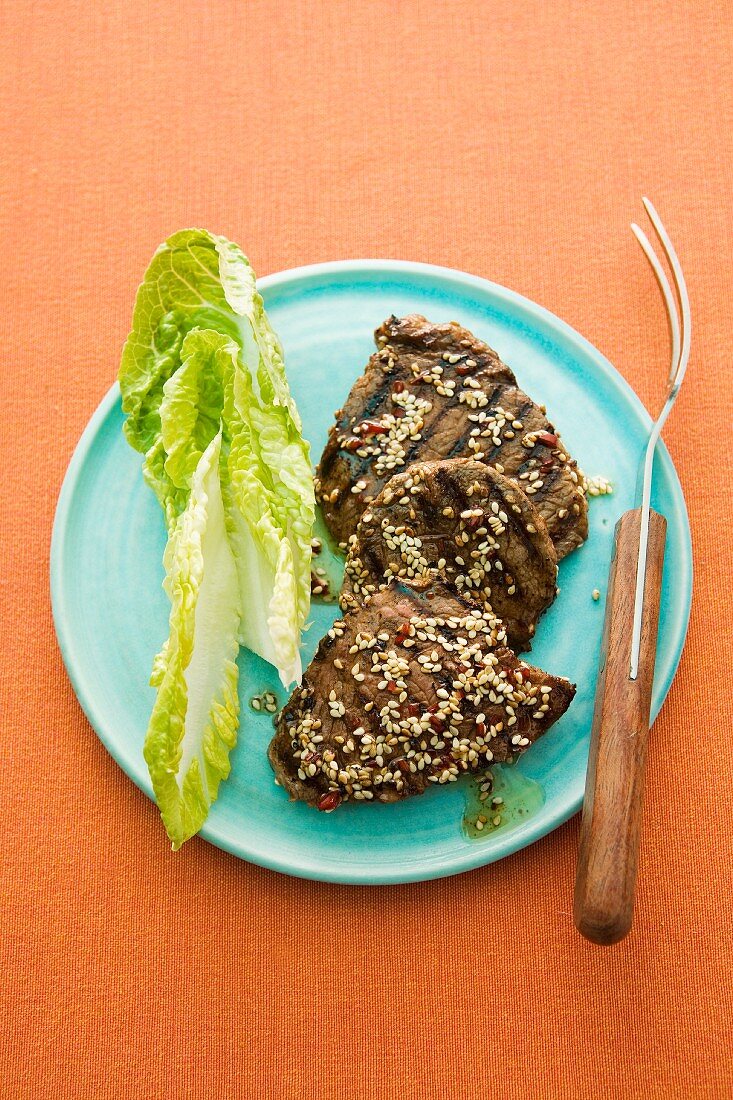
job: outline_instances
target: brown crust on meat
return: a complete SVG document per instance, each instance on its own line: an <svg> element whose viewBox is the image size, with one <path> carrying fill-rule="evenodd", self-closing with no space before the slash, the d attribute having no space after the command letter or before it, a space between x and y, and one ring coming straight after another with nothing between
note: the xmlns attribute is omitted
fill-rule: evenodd
<svg viewBox="0 0 733 1100"><path fill-rule="evenodd" d="M454 595L438 582L416 587L393 581L388 588L376 593L366 607L348 613L325 636L301 683L281 713L268 754L278 781L292 797L331 810L342 801L393 801L424 792L429 783L444 784L520 754L564 713L574 696L575 686L524 663L507 647L501 622Z"/></svg>
<svg viewBox="0 0 733 1100"><path fill-rule="evenodd" d="M317 471L316 490L328 526L337 541L345 543L355 531L360 516L393 474L417 461L473 456L520 482L543 517L560 558L587 538L587 508L582 477L545 412L517 387L513 373L491 348L457 323L433 324L418 314L402 318L390 317L375 333L378 351L371 357L365 371L355 383L332 428Z"/></svg>
<svg viewBox="0 0 733 1100"><path fill-rule="evenodd" d="M441 575L449 589L486 610L492 610L506 627L509 644L516 650L528 648L540 615L553 602L556 592L557 556L541 515L517 484L475 459L452 459L436 462L413 463L407 470L394 476L365 512L350 543L341 598L342 609L359 606L395 578L421 584Z"/></svg>

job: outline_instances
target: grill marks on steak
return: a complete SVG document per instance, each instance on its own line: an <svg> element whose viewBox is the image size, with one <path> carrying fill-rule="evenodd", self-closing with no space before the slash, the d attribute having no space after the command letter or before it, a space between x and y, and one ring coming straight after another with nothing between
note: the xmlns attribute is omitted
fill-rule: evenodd
<svg viewBox="0 0 733 1100"><path fill-rule="evenodd" d="M478 460L452 459L438 462L415 463L391 479L362 516L356 534L351 536L341 597L342 609L358 606L395 578L423 584L442 576L450 590L498 616L505 625L509 644L516 649L528 649L538 618L556 597L557 556L542 517L516 484Z"/></svg>
<svg viewBox="0 0 733 1100"><path fill-rule="evenodd" d="M565 712L574 695L575 685L524 663L507 647L504 626L491 612L479 610L437 582L411 586L398 581L375 593L366 606L346 613L323 638L302 682L282 711L268 755L279 782L292 796L329 811L343 801L393 801L424 792L429 783L444 784L520 754Z"/></svg>
<svg viewBox="0 0 733 1100"><path fill-rule="evenodd" d="M363 375L355 383L332 428L317 471L316 490L329 529L339 542L347 542L367 504L372 502L392 475L413 462L454 457L477 457L520 483L542 516L560 558L587 538L587 507L582 477L544 411L517 387L513 373L491 348L457 323L433 324L418 314L402 318L390 317L375 333L378 351L371 357Z"/></svg>
<svg viewBox="0 0 733 1100"><path fill-rule="evenodd" d="M567 710L576 687L522 661L508 645L527 646L540 614L554 598L557 561L587 536L587 510L583 480L543 410L518 388L513 373L490 348L456 323L435 325L414 314L400 320L392 316L375 334L378 348L338 415L319 465L316 492L331 532L350 550L341 600L345 618L334 623L279 718L269 754L278 781L291 795L329 811L344 801L393 801L424 792L429 783L444 784L520 754Z"/></svg>

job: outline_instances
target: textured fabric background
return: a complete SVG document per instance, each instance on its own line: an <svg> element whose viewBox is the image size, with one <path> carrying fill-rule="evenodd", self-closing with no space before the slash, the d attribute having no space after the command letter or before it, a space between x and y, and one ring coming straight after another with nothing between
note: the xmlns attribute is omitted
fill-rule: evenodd
<svg viewBox="0 0 733 1100"><path fill-rule="evenodd" d="M4 2L0 4L1 474L2 744L0 1095L12 1098L365 1098L733 1097L730 683L731 561L730 494L733 104L731 6L716 0L682 4L636 0L325 2ZM172 230L199 223L242 242L260 274L333 257L402 257L459 267L503 283L549 307L599 346L648 403L658 399L667 350L658 294L627 226L646 191L655 200L678 245L690 284L695 327L689 382L665 434L688 497L696 559L695 603L681 669L653 734L636 924L631 938L613 950L596 949L579 939L570 920L578 820L505 862L453 880L387 889L333 887L292 880L239 862L197 840L174 856L164 842L157 811L111 761L84 718L67 681L55 642L48 597L48 541L59 485L80 431L115 376L135 289L153 250Z"/></svg>

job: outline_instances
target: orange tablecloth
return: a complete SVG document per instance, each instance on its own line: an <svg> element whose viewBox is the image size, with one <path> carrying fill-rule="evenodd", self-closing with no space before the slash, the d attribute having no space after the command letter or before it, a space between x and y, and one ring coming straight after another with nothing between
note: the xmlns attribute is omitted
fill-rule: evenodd
<svg viewBox="0 0 733 1100"><path fill-rule="evenodd" d="M684 5L658 0L515 2L197 2L11 3L2 5L0 145L2 417L0 580L2 587L2 881L0 1095L12 1098L330 1098L732 1097L730 641L731 615L730 486L733 98L730 5L709 0ZM690 283L695 327L689 382L665 434L688 497L696 560L695 604L681 668L652 739L636 925L628 942L605 952L580 940L570 920L578 820L503 863L451 880L399 888L346 888L292 880L239 862L198 840L174 856L165 844L157 811L112 762L80 712L57 651L48 598L49 535L60 482L79 433L114 377L137 283L154 248L174 229L198 223L241 241L260 274L333 257L403 257L461 267L517 289L565 318L604 352L648 402L660 393L667 337L656 288L628 228L644 192L653 196L678 245Z"/></svg>

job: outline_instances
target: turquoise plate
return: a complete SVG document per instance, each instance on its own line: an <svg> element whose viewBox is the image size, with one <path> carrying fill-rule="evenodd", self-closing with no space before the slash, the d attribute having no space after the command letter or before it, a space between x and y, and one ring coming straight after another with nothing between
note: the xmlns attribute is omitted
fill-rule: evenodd
<svg viewBox="0 0 733 1100"><path fill-rule="evenodd" d="M272 732L271 715L256 713L248 704L253 694L272 689L281 705L285 697L271 668L247 652L241 655L242 724L232 770L201 834L207 840L244 859L297 876L339 882L377 884L422 880L459 872L500 859L549 833L579 809L582 799L604 605L591 599L594 588L605 591L615 520L633 504L637 467L651 421L636 396L603 356L562 321L519 295L479 278L443 268L398 261L352 261L305 267L260 280L269 315L283 342L291 384L316 461L335 413L373 350L372 330L388 315L419 311L436 320L456 319L492 345L515 370L520 383L555 418L570 449L588 475L603 474L613 482L614 495L590 500L590 540L560 565L561 595L541 622L531 660L578 683L578 693L567 715L513 768L510 783L533 791L523 813L508 814L506 823L473 839L461 826L469 792L464 780L397 805L346 805L328 816L289 800L274 782L265 751ZM94 729L125 772L148 796L152 794L141 749L154 694L148 683L152 659L167 633L167 602L161 587L164 528L156 501L141 477L140 459L123 440L119 392L115 386L104 398L76 447L60 496L52 539L51 580L54 617L62 654L77 696ZM668 532L653 707L656 717L677 669L688 623L692 575L690 536L683 494L667 450L659 447L653 505L667 516ZM312 626L304 638L306 663L334 616L334 605L313 605Z"/></svg>

